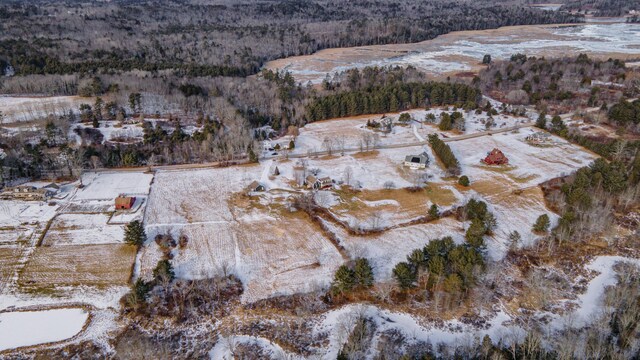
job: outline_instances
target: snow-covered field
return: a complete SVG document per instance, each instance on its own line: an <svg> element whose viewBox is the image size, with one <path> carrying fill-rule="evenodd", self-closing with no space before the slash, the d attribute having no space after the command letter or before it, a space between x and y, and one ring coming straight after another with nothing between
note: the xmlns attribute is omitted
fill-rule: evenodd
<svg viewBox="0 0 640 360"><path fill-rule="evenodd" d="M98 129L104 137L103 142L109 141L116 142L135 142L142 141L143 137L143 130L141 126L137 124L125 124L119 127L117 121L100 121ZM84 124L80 123L73 126L73 128L93 128L92 124ZM81 138L71 130L70 135L71 137L76 139L77 144L81 142Z"/></svg>
<svg viewBox="0 0 640 360"><path fill-rule="evenodd" d="M432 40L410 44L370 46L323 50L311 55L285 58L266 63L265 68L289 71L299 82L320 84L325 78L352 68L363 68L369 66L414 66L432 75L439 76L451 73L478 70L484 54L490 54L493 59L507 59L513 54L524 53L530 56L562 57L571 54L585 53L606 58L614 54L622 57L640 55L639 24L621 23L590 23L568 26L540 25L506 27L498 29L455 32L440 36Z"/></svg>
<svg viewBox="0 0 640 360"><path fill-rule="evenodd" d="M462 243L464 239L463 224L451 218L444 218L437 221L393 229L377 235L363 236L352 236L342 229L337 227L331 227L333 232L337 235L342 244L353 258L362 257L369 259L373 269L376 281L382 281L389 280L392 276L392 269L398 263L406 260L406 256L416 249L421 249L432 240L438 239L450 235L456 243Z"/></svg>
<svg viewBox="0 0 640 360"><path fill-rule="evenodd" d="M0 95L0 111L4 116L4 123L8 123L23 122L45 117L49 115L62 115L71 111L76 111L81 103L93 103L93 98L83 98L75 96L36 97L17 97Z"/></svg>
<svg viewBox="0 0 640 360"><path fill-rule="evenodd" d="M85 187L78 190L73 199L74 201L83 200L113 200L120 194L133 195L145 195L149 193L150 185L153 178L153 174L138 172L114 172L112 173L103 172L99 173L87 173L83 175L83 183Z"/></svg>
<svg viewBox="0 0 640 360"><path fill-rule="evenodd" d="M117 243L122 243L124 238L124 226L106 224L109 219L109 214L62 214L55 218L45 236L43 246L63 245L102 244Z"/></svg>
<svg viewBox="0 0 640 360"><path fill-rule="evenodd" d="M448 143L461 164L462 172L470 177L471 181L486 180L492 180L496 178L505 178L522 188L536 185L556 177L569 174L595 160L597 156L558 137L553 136L554 146L545 148L529 145L525 140L526 136L537 130L529 129L520 129L517 133L510 132L474 138L461 141L454 141ZM480 162L494 147L500 149L510 161L508 166L488 166Z"/></svg>
<svg viewBox="0 0 640 360"><path fill-rule="evenodd" d="M552 137L552 146L540 147L529 145L525 140L526 136L537 130L526 128L515 132L509 132L448 143L461 164L462 172L472 180L471 188L480 198L488 203L490 209L496 217L498 226L493 236L488 243L489 254L495 259L501 258L508 248L508 235L513 231L519 231L524 245L531 245L538 237L530 231L537 217L543 214L549 215L553 227L559 217L547 209L542 192L537 185L553 178L569 174L581 167L589 165L597 156L558 137ZM492 148L499 148L509 160L509 165L497 166L488 166L480 162Z"/></svg>
<svg viewBox="0 0 640 360"><path fill-rule="evenodd" d="M37 222L47 221L53 217L59 208L58 206L50 206L43 202L36 202L32 201L28 202L16 201L0 200L0 227L15 227L22 224L31 224Z"/></svg>
<svg viewBox="0 0 640 360"><path fill-rule="evenodd" d="M485 113L477 114L473 111L467 112L461 109L456 110L452 107L445 108L417 109L404 111L412 116L412 121L406 124L398 123L400 113L356 116L315 122L308 124L299 130L299 135L295 140L295 149L290 153L302 155L312 152L327 151L326 139L330 142L333 153L340 154L342 149L355 150L361 148L363 141L363 136L371 135L376 137L375 144L384 146L405 144L425 141L429 134L439 133L449 137L464 134L471 134L529 123L535 120L527 117L517 117L504 114L500 114L492 117L493 121L492 126L486 127L487 121L490 117ZM450 114L457 110L464 115L465 127L464 131L441 131L436 127L443 112ZM391 119L394 125L391 132L387 134L379 131L374 131L366 126L368 121L380 121L384 116ZM283 148L288 148L292 136L286 136L271 143L274 147L277 143ZM424 121L428 113L436 116L436 122L432 124ZM265 151L264 154L270 154L274 151Z"/></svg>
<svg viewBox="0 0 640 360"><path fill-rule="evenodd" d="M61 341L72 337L81 331L87 320L89 315L85 310L77 308L67 308L63 309L57 309L37 311L30 311L10 312L0 313L0 352L4 350L19 347L36 345L45 343Z"/></svg>
<svg viewBox="0 0 640 360"><path fill-rule="evenodd" d="M135 247L123 244L124 224L108 224L114 205L114 198L121 193L137 195L139 199L131 212L121 211L116 213L116 223L142 217L153 175L140 172L118 173L88 173L83 176L84 188L78 189L79 183L63 184L53 200L54 207L44 202L0 201L0 311L28 308L33 311L55 307L64 307L70 304L83 304L91 309L91 322L75 341L91 339L107 347L108 333L116 328L120 298L129 290L129 282L135 258ZM75 312L50 318L48 310L42 313L42 319L33 318L31 323L33 336L23 335L16 329L17 338L3 336L1 314L0 319L0 341L7 340L9 348L68 339L82 329L89 314L82 310L84 320L76 322ZM51 325L56 322L60 328L52 333ZM37 330L35 323L42 324L42 333ZM45 185L38 183L27 183L36 186ZM29 313L15 312L16 316Z"/></svg>
<svg viewBox="0 0 640 360"><path fill-rule="evenodd" d="M253 211L232 205L232 195L239 192L254 179L260 179L264 169L259 166L245 166L233 168L171 172L158 172L151 191L145 224L149 239L153 239L155 235L169 232L175 237L184 234L189 239L186 248L174 250L173 262L177 276L190 279L232 273L239 277L245 286L243 301L253 301L275 295L309 291L328 284L335 270L341 263L340 255L330 242L309 222L275 210L271 212ZM148 241L141 252L140 261L140 274L147 278L162 255L154 241Z"/></svg>

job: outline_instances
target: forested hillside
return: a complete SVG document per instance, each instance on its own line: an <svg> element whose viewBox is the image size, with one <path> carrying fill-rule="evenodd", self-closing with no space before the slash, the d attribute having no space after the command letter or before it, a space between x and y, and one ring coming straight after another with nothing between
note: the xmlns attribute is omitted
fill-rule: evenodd
<svg viewBox="0 0 640 360"><path fill-rule="evenodd" d="M594 16L601 17L621 16L627 14L632 10L640 10L640 1L636 0L570 0L560 8L561 10L570 11L576 11L586 13L593 13Z"/></svg>
<svg viewBox="0 0 640 360"><path fill-rule="evenodd" d="M492 2L452 2L441 0L421 2L404 1L385 2L364 0L355 2L325 0L268 2L220 0L211 3L183 0L164 1L66 2L39 0L34 2L0 5L0 68L4 71L10 64L17 75L116 72L132 70L158 71L171 69L179 75L194 76L243 76L256 73L265 61L282 57L311 53L323 48L379 44L415 42L432 38L451 31L495 28L508 25L577 22L581 18L563 13L543 11L522 6L496 4Z"/></svg>

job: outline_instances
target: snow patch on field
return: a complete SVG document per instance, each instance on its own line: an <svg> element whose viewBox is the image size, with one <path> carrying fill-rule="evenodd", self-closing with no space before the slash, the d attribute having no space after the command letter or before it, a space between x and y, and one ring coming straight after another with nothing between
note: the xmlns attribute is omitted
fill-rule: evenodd
<svg viewBox="0 0 640 360"><path fill-rule="evenodd" d="M67 114L71 111L76 111L81 103L90 103L94 100L90 98L82 98L75 96L36 97L22 97L0 96L0 112L4 114L4 122L8 123L23 122L43 118L51 114L56 116Z"/></svg>
<svg viewBox="0 0 640 360"><path fill-rule="evenodd" d="M239 344L256 345L261 348L265 355L269 356L270 359L288 359L292 360L305 358L291 353L290 353L281 348L280 346L265 338L252 336L230 336L228 337L220 338L209 354L211 360L232 360L236 358L234 354L235 349Z"/></svg>
<svg viewBox="0 0 640 360"><path fill-rule="evenodd" d="M30 201L16 201L0 200L0 227L11 227L26 223L46 222L55 216L56 212L59 208L59 206L49 206L46 202Z"/></svg>
<svg viewBox="0 0 640 360"><path fill-rule="evenodd" d="M112 200L122 193L129 195L146 195L149 193L150 185L153 179L153 174L138 172L115 172L113 173L102 172L98 173L88 173L83 175L83 184L86 186L78 191L72 200Z"/></svg>
<svg viewBox="0 0 640 360"><path fill-rule="evenodd" d="M10 312L0 313L0 351L24 346L28 346L51 342L61 341L72 337L81 331L88 318L88 314L85 310L76 308L60 309L38 311Z"/></svg>
<svg viewBox="0 0 640 360"><path fill-rule="evenodd" d="M380 234L365 236L356 236L350 235L342 228L325 223L338 237L341 243L347 250L353 258L364 257L370 260L376 281L383 281L391 279L393 267L398 263L406 260L407 255L416 249L421 249L432 240L451 235L455 243L462 243L464 239L464 233L461 223L451 218L444 218L437 221L393 229Z"/></svg>
<svg viewBox="0 0 640 360"><path fill-rule="evenodd" d="M114 225L108 225L109 214L61 214L52 223L44 239L44 245L48 246L53 245L69 245L122 243L124 238L124 226Z"/></svg>
<svg viewBox="0 0 640 360"><path fill-rule="evenodd" d="M552 148L541 148L527 144L525 138L535 130L526 129L515 133L509 132L448 143L461 164L463 174L468 175L472 181L500 177L507 179L521 187L533 186L556 177L569 174L578 169L587 165L597 158L597 156L558 137L552 136L555 144ZM501 150L509 160L509 166L486 166L480 162L493 147Z"/></svg>

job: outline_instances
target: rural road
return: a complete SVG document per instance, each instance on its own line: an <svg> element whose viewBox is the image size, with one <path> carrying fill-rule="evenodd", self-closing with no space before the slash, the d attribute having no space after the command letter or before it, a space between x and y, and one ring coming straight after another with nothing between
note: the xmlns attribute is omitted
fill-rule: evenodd
<svg viewBox="0 0 640 360"><path fill-rule="evenodd" d="M534 126L536 122L528 122L530 123L525 123L514 126L493 130L461 135L453 137L442 138L443 142L452 142L475 138L497 134L517 130L523 128ZM370 150L387 149L392 149L412 147L428 145L428 140L423 141L419 141L396 144L378 145L371 147ZM289 154L287 158L302 158L313 157L323 155L328 155L329 151L319 151L315 152L311 152L303 154ZM349 153L362 151L361 147L355 148L346 148L342 150L335 150L330 153ZM279 155L266 156L263 159L279 158L285 155L277 154Z"/></svg>

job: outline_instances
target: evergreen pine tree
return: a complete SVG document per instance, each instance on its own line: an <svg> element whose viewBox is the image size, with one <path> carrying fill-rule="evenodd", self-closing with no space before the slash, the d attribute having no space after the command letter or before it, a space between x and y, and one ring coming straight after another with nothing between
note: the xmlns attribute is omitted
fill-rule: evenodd
<svg viewBox="0 0 640 360"><path fill-rule="evenodd" d="M438 207L436 204L432 204L429 210L429 213L428 213L431 219L438 219L440 216L440 212Z"/></svg>
<svg viewBox="0 0 640 360"><path fill-rule="evenodd" d="M548 215L546 214L541 214L537 219L533 226L533 231L542 233L543 232L547 232L549 228L550 224L550 220Z"/></svg>
<svg viewBox="0 0 640 360"><path fill-rule="evenodd" d="M407 289L413 287L417 277L417 275L414 270L409 263L405 262L401 262L397 264L393 270L393 274L397 281L399 286L403 289Z"/></svg>
<svg viewBox="0 0 640 360"><path fill-rule="evenodd" d="M153 276L156 281L171 281L175 278L175 274L173 268L173 267L168 259L163 259L158 262L156 267L153 271Z"/></svg>
<svg viewBox="0 0 640 360"><path fill-rule="evenodd" d="M143 224L138 220L134 220L127 225L125 231L125 239L124 239L127 244L138 246L142 245L146 239L146 235Z"/></svg>
<svg viewBox="0 0 640 360"><path fill-rule="evenodd" d="M334 276L334 280L332 286L334 291L342 294L351 291L356 284L355 273L347 265L343 265L339 267Z"/></svg>
<svg viewBox="0 0 640 360"><path fill-rule="evenodd" d="M546 114L545 112L541 112L537 118L535 126L541 129L546 129L546 122L547 124Z"/></svg>
<svg viewBox="0 0 640 360"><path fill-rule="evenodd" d="M358 258L355 262L355 266L354 271L355 281L357 285L367 288L373 286L374 279L373 272L368 260L365 258Z"/></svg>

